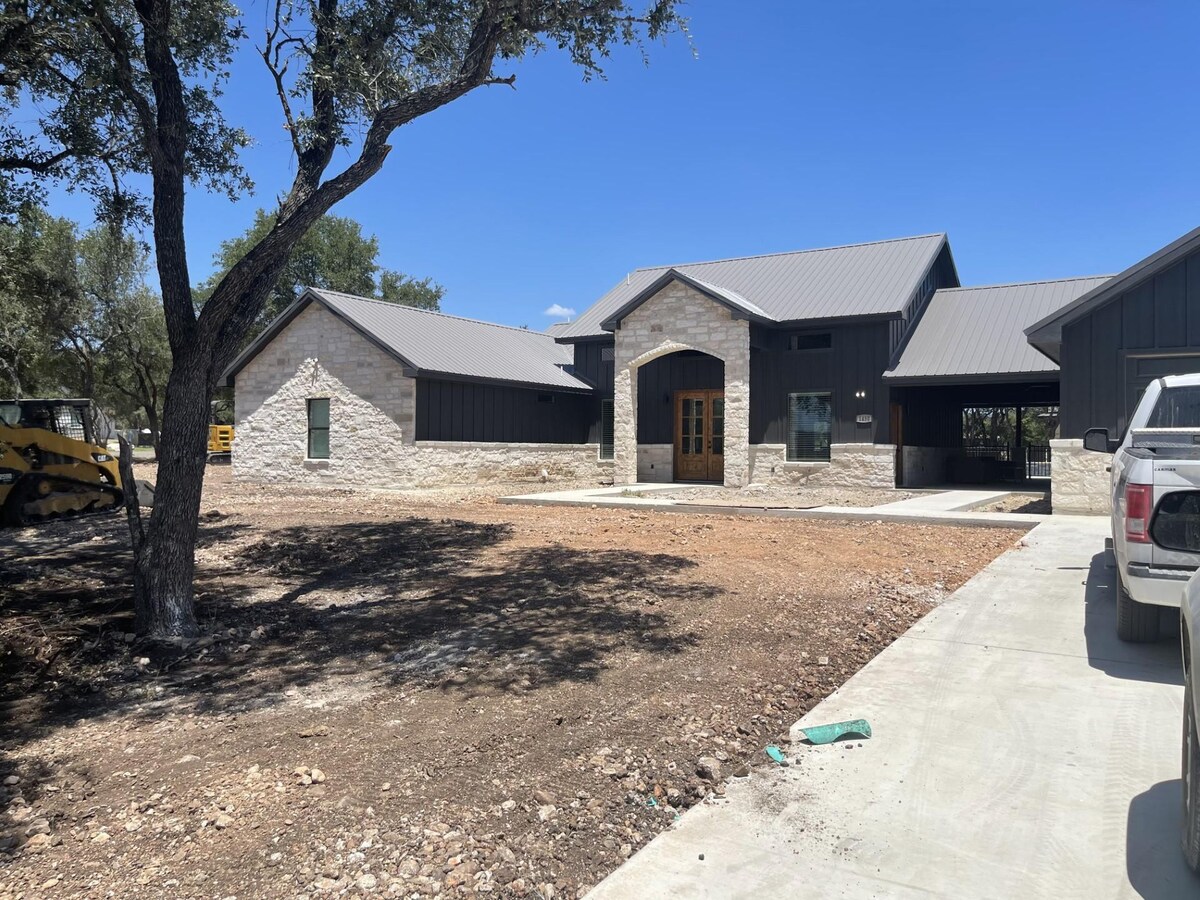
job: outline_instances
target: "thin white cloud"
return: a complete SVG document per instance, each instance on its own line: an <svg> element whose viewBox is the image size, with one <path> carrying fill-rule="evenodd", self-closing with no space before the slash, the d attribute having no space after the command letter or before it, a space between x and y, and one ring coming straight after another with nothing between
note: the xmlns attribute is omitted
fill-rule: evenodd
<svg viewBox="0 0 1200 900"><path fill-rule="evenodd" d="M544 315L556 318L567 319L574 317L576 313L575 309L563 306L556 302L544 310Z"/></svg>

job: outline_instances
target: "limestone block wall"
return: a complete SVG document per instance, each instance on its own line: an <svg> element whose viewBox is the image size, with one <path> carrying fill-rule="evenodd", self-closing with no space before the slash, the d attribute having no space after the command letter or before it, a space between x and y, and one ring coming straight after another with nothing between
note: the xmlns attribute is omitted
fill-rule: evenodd
<svg viewBox="0 0 1200 900"><path fill-rule="evenodd" d="M397 362L318 304L309 305L236 376L235 437L232 456L233 477L245 481L396 488L499 482L612 481L613 462L600 460L598 444L415 442L415 380L403 375ZM307 399L319 397L330 398L330 459L307 459Z"/></svg>
<svg viewBox="0 0 1200 900"><path fill-rule="evenodd" d="M724 468L726 486L741 486L749 482L749 421L750 415L749 322L733 318L730 310L681 282L672 282L627 316L620 324L615 336L614 448L616 484L628 484L638 480L637 409L637 369L652 360L679 350L692 349L714 356L724 361L725 418L724 423L725 445Z"/></svg>
<svg viewBox="0 0 1200 900"><path fill-rule="evenodd" d="M638 457L637 464L637 481L642 482L673 482L673 466L674 448L672 444L640 444L637 450Z"/></svg>
<svg viewBox="0 0 1200 900"><path fill-rule="evenodd" d="M1091 514L1108 515L1111 511L1110 478L1111 454L1085 450L1081 439L1054 439L1050 441L1051 453L1051 490L1052 512L1057 513Z"/></svg>
<svg viewBox="0 0 1200 900"><path fill-rule="evenodd" d="M830 462L795 462L786 460L786 444L765 444L751 445L751 481L757 484L810 485L845 487L894 488L895 484L895 446L887 444L849 443L830 445Z"/></svg>

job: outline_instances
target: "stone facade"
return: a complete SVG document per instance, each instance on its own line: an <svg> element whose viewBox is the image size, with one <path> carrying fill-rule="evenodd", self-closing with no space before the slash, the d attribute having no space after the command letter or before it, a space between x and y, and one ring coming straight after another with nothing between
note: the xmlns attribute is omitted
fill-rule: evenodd
<svg viewBox="0 0 1200 900"><path fill-rule="evenodd" d="M616 484L632 484L639 479L639 458L637 436L637 368L659 357L686 349L701 351L724 361L725 438L724 483L737 488L750 482L749 438L750 396L749 353L749 322L733 318L730 310L687 285L673 281L623 319L615 336L614 450Z"/></svg>
<svg viewBox="0 0 1200 900"><path fill-rule="evenodd" d="M1052 512L1057 513L1090 514L1108 515L1111 511L1110 474L1108 470L1112 461L1112 455L1084 449L1082 439L1056 439L1050 441L1051 453L1051 490Z"/></svg>
<svg viewBox="0 0 1200 900"><path fill-rule="evenodd" d="M672 482L673 478L674 446L670 444L640 444L637 449L638 457L637 481L642 482Z"/></svg>
<svg viewBox="0 0 1200 900"><path fill-rule="evenodd" d="M233 476L246 481L405 488L497 482L612 481L613 462L600 460L597 444L473 443L415 441L415 380L402 374L398 363L318 304L308 307L236 375L236 434L232 457ZM307 459L307 399L330 398L330 459Z"/></svg>
<svg viewBox="0 0 1200 900"><path fill-rule="evenodd" d="M805 484L840 487L891 488L895 486L895 446L888 444L855 443L830 445L830 462L796 462L786 460L786 444L762 444L750 446L752 483L792 485Z"/></svg>

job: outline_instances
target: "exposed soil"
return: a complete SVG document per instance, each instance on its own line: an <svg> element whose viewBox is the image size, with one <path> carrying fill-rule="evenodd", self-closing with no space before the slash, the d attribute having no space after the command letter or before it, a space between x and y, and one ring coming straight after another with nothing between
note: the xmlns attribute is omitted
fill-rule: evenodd
<svg viewBox="0 0 1200 900"><path fill-rule="evenodd" d="M979 508L979 511L1009 513L1048 514L1052 513L1050 496L1046 494L1040 496L1020 493L1013 493L993 503L989 503Z"/></svg>
<svg viewBox="0 0 1200 900"><path fill-rule="evenodd" d="M1020 538L1012 531L496 505L476 490L430 496L233 486L227 469L216 469L206 489L197 557L199 612L207 636L185 646L150 643L131 635L124 524L111 515L0 534L0 897L278 897L350 895L575 897L693 805L724 793L723 781L765 763L762 748L941 599Z"/></svg>
<svg viewBox="0 0 1200 900"><path fill-rule="evenodd" d="M630 495L652 499L669 499L688 504L768 508L812 508L826 506L865 508L908 499L918 495L912 492L894 489L877 489L844 487L751 485L743 488L730 488L714 485L630 491Z"/></svg>

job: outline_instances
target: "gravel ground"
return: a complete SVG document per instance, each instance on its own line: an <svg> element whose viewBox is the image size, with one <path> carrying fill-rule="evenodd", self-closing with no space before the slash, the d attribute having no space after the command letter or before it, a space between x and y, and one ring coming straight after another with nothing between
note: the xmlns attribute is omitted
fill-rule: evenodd
<svg viewBox="0 0 1200 900"><path fill-rule="evenodd" d="M479 491L408 495L233 486L226 470L212 470L203 505L197 581L203 639L183 646L148 643L131 635L123 522L113 515L0 533L0 848L0 897L232 897L423 896L576 897L697 802L719 802L726 780L768 763L762 749L941 599L1020 538L1020 532L497 505Z"/></svg>
<svg viewBox="0 0 1200 900"><path fill-rule="evenodd" d="M1050 496L1046 493L1040 496L1020 493L1013 493L995 502L979 507L980 511L993 512L1038 514L1048 514L1052 513Z"/></svg>
<svg viewBox="0 0 1200 900"><path fill-rule="evenodd" d="M674 500L687 503L743 507L806 508L829 506L864 508L911 498L917 494L901 490L804 486L775 486L752 485L742 488L729 488L718 486L679 487L661 490L630 492L633 496Z"/></svg>

